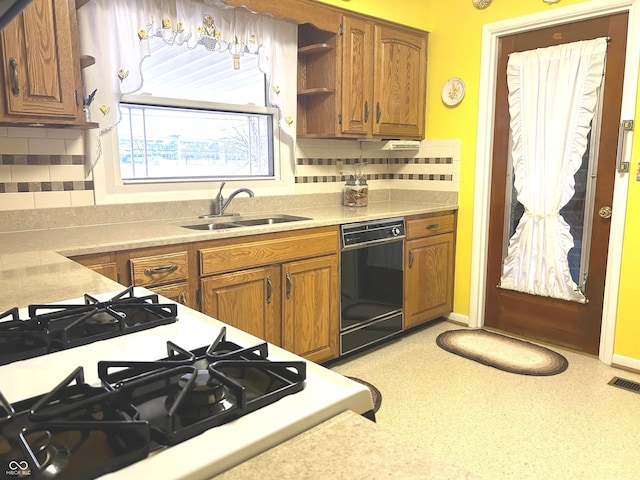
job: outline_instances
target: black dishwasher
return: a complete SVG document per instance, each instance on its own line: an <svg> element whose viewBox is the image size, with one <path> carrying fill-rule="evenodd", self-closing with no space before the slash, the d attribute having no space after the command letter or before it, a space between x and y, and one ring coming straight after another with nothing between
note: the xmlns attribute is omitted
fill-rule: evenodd
<svg viewBox="0 0 640 480"><path fill-rule="evenodd" d="M342 242L340 265L341 290L340 321L340 354L342 355L372 346L402 331L403 321L402 313L403 293L403 268L405 229L404 218L394 218L346 224L341 226L341 238Z"/></svg>

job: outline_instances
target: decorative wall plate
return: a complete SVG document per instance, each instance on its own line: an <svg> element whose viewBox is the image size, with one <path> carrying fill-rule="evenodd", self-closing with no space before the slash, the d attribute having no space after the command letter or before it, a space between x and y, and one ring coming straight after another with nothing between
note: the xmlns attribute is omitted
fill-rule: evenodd
<svg viewBox="0 0 640 480"><path fill-rule="evenodd" d="M465 85L462 79L456 77L448 80L443 87L441 96L444 103L449 106L454 106L459 104L462 100L465 94Z"/></svg>

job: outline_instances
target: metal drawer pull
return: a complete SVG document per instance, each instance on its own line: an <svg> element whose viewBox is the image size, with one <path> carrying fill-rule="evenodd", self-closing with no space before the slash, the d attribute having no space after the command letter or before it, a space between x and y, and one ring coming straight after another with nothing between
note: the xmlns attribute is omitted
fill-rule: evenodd
<svg viewBox="0 0 640 480"><path fill-rule="evenodd" d="M177 264L170 264L168 265L160 266L156 267L148 268L144 270L144 274L148 276L151 276L155 274L164 273L170 273L175 271L179 268Z"/></svg>
<svg viewBox="0 0 640 480"><path fill-rule="evenodd" d="M408 255L408 267L411 268L412 268L413 263L414 259L413 251L411 250L409 250Z"/></svg>
<svg viewBox="0 0 640 480"><path fill-rule="evenodd" d="M15 58L11 58L9 62L10 73L11 91L12 95L19 96L20 92L18 72L17 68L18 66L17 60Z"/></svg>
<svg viewBox="0 0 640 480"><path fill-rule="evenodd" d="M186 305L186 294L187 293L183 292L179 295L179 303L183 304L181 305Z"/></svg>
<svg viewBox="0 0 640 480"><path fill-rule="evenodd" d="M287 272L286 275L286 299L290 299L291 293L292 284L291 279L290 273Z"/></svg>
<svg viewBox="0 0 640 480"><path fill-rule="evenodd" d="M379 124L380 122L381 115L382 111L381 110L380 104L378 101L376 104L376 124Z"/></svg>
<svg viewBox="0 0 640 480"><path fill-rule="evenodd" d="M272 295L272 282L271 277L270 275L266 277L266 303L269 304L271 303Z"/></svg>
<svg viewBox="0 0 640 480"><path fill-rule="evenodd" d="M439 228L439 224L430 224L426 226L427 231L428 230L433 230Z"/></svg>
<svg viewBox="0 0 640 480"><path fill-rule="evenodd" d="M368 101L365 101L364 106L364 123L366 123L368 122L369 114L369 106Z"/></svg>

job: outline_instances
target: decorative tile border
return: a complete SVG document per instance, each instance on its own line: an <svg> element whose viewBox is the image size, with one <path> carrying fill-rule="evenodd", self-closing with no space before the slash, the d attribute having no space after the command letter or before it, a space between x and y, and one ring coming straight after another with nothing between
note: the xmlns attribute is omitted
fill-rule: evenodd
<svg viewBox="0 0 640 480"><path fill-rule="evenodd" d="M328 175L326 176L295 176L295 183L324 183L343 182L348 178L345 176ZM361 177L368 181L377 180L386 180L394 178L397 178L392 174L383 173L385 174L366 174Z"/></svg>
<svg viewBox="0 0 640 480"><path fill-rule="evenodd" d="M300 166L335 166L341 163L343 165L353 165L361 163L365 163L368 165L386 165L389 159L383 158L310 158L296 158L296 164Z"/></svg>
<svg viewBox="0 0 640 480"><path fill-rule="evenodd" d="M36 155L30 154L24 155L2 154L0 156L0 165L84 165L85 155Z"/></svg>
<svg viewBox="0 0 640 480"><path fill-rule="evenodd" d="M89 190L93 190L94 186L93 181L51 181L49 182L12 182L0 183L0 193L12 193L35 192L75 191Z"/></svg>
<svg viewBox="0 0 640 480"><path fill-rule="evenodd" d="M321 175L323 171L327 172L338 165L345 167L361 163L366 165L368 169L380 170L379 166L393 168L412 165L423 166L428 170L419 169L420 173L402 173L392 172L368 174L362 176L368 180L398 180L448 182L454 182L454 174L430 173L433 169L427 165L444 165L452 167L454 162L453 157L403 157L401 158L296 158L296 165L301 168L295 177L295 183L324 183L343 182L347 177L338 175ZM318 169L308 167L325 167Z"/></svg>

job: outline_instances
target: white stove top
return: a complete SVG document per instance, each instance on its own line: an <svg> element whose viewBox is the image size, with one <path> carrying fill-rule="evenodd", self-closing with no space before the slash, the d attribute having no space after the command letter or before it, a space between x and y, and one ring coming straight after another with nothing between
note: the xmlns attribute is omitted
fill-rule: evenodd
<svg viewBox="0 0 640 480"><path fill-rule="evenodd" d="M176 445L153 453L144 460L101 478L106 479L153 478L158 479L208 479L346 410L362 414L373 408L371 395L366 387L314 363L307 362L307 376L304 390L285 397L272 404ZM169 340L188 350L208 346L216 337L225 324L181 305L178 309L178 319L175 323L34 358L0 366L0 390L10 403L50 391L78 366L84 366L85 382L98 385L97 364L99 360L156 360L167 356L166 342ZM227 339L242 346L258 345L262 340L227 325ZM299 360L301 358L273 345L269 345L269 360ZM95 296L101 300L110 298L118 292ZM144 295L151 292L136 288L135 295ZM71 301L59 303L77 303L77 299Z"/></svg>

